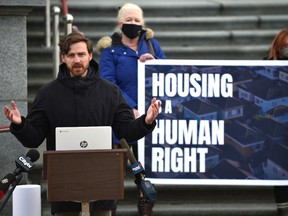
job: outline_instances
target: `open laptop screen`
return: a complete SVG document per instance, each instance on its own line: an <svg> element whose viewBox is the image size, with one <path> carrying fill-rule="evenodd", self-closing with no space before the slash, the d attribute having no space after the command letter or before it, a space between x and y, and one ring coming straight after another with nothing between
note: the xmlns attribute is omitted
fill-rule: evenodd
<svg viewBox="0 0 288 216"><path fill-rule="evenodd" d="M87 150L108 149L112 149L112 130L111 126L89 126L85 127L57 127L55 130L55 139L56 150Z"/></svg>

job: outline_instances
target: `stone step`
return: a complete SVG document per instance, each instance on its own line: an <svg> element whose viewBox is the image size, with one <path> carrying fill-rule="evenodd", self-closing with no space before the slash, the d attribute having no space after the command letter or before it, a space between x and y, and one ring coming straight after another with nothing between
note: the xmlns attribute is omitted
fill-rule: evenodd
<svg viewBox="0 0 288 216"><path fill-rule="evenodd" d="M268 0L255 0L253 1L249 0L235 1L227 0L226 0L218 2L221 6L221 14L229 16L230 15L239 15L239 16L255 14L264 14L268 15L273 14L288 14L284 11L287 11L288 7L288 2L285 0L270 1Z"/></svg>
<svg viewBox="0 0 288 216"><path fill-rule="evenodd" d="M236 205L221 203L209 204L205 203L201 204L188 203L178 204L160 204L156 203L153 209L153 215L158 216L220 216L273 216L277 216L277 214L275 206L271 206L271 203L266 203L254 205L250 203L236 204ZM120 200L115 214L118 216L133 216L138 215L137 209L137 205L136 201L132 204L123 204ZM42 216L51 216L50 212L50 208L49 204L42 204Z"/></svg>
<svg viewBox="0 0 288 216"><path fill-rule="evenodd" d="M276 211L275 206L271 206L271 204L264 203L260 205L254 205L250 203L235 204L223 203L216 203L210 204L206 203L198 204L200 203L193 204L195 203L173 204L156 204L153 210L153 215L162 216L201 216L227 216L225 215L234 216L275 216L277 215ZM137 207L132 205L122 205L120 201L117 211L117 216L133 216L137 215Z"/></svg>
<svg viewBox="0 0 288 216"><path fill-rule="evenodd" d="M171 59L193 59L216 60L248 60L246 59L255 60L260 60L267 55L268 51L269 51L270 45L236 45L216 46L209 45L211 46L204 46L182 47L164 47L163 49L166 55Z"/></svg>
<svg viewBox="0 0 288 216"><path fill-rule="evenodd" d="M220 29L223 30L244 30L267 29L280 29L285 28L288 20L288 15L284 14L267 15L263 15L259 15L239 16L203 16L195 17L191 16L181 17L145 17L145 22L147 27L151 28L155 31L178 31L216 31ZM94 16L90 17L86 16L87 17L73 17L73 24L77 26L79 29L85 33L90 31L99 32L107 31L107 29L113 30L116 26L117 22L116 18L110 17L102 17ZM39 26L44 24L44 17L34 16L34 18L32 15L28 17L27 29L28 27L31 32L39 30ZM59 27L63 29L63 25ZM43 32L45 29L43 25L43 27Z"/></svg>
<svg viewBox="0 0 288 216"><path fill-rule="evenodd" d="M258 29L265 28L267 29L272 27L281 28L285 28L282 21L288 21L288 16L280 15L282 16L271 16L267 17L263 16L245 16L241 17L237 16L227 16L193 17L146 17L146 26L151 28L156 31L204 31L218 30L220 29L225 30ZM114 27L116 22L109 22L106 20L95 22L95 20L86 20L83 22L79 19L75 19L75 23L80 29L83 28L90 30L90 29L96 26L99 31L108 26ZM96 24L93 27L92 23Z"/></svg>
<svg viewBox="0 0 288 216"><path fill-rule="evenodd" d="M163 1L148 1L136 2L143 10L145 14L145 17L154 16L154 18L156 13L158 17L159 16L188 16L190 15L199 16L203 15L203 10L205 10L205 13L211 15L215 15L220 12L221 4L215 2L203 1L179 1L175 2L169 1ZM85 16L92 17L90 16L109 17L116 17L117 12L119 7L123 5L127 1L123 1L102 1L96 3L92 1L79 2L75 1L68 1L69 13L76 17L79 16ZM52 1L52 5L61 6L58 1ZM172 7L174 10L170 11Z"/></svg>
<svg viewBox="0 0 288 216"><path fill-rule="evenodd" d="M226 45L252 45L270 44L274 37L279 31L275 29L270 29L262 30L256 29L258 30L218 30L212 31L208 30L198 31L154 31L155 36L161 45L162 46L173 46L177 47L186 46L204 46L215 45L219 46ZM33 60L38 60L37 56L31 56L34 52L41 52L38 48L45 45L44 37L45 33L42 31L36 32L29 32L28 37L28 46L31 48L38 49L35 51L33 49L29 50L32 53L27 57ZM112 32L100 31L102 32L88 31L83 31L88 38L93 42L94 48L99 39L104 36L108 36L112 34ZM45 51L44 46L42 51Z"/></svg>
<svg viewBox="0 0 288 216"><path fill-rule="evenodd" d="M176 17L197 16L208 16L206 15L214 16L220 14L224 16L235 15L242 16L247 15L264 14L268 15L273 14L286 14L288 9L288 2L285 0L270 1L266 0L258 0L250 1L252 0L233 1L229 0L203 1L179 0L181 1L163 0L154 1L152 0L136 2L143 10L146 17L172 16ZM79 16L84 16L115 17L119 7L128 1L123 1L119 0L115 1L96 1L85 1L69 0L67 4L69 8L69 13L76 17ZM51 5L61 6L60 2L56 0L52 0Z"/></svg>
<svg viewBox="0 0 288 216"><path fill-rule="evenodd" d="M228 45L230 44L222 45L210 45L208 46L199 45L189 46L185 45L181 46L162 46L163 51L168 59L201 59L222 60L226 59L239 60L248 60L246 59L255 60L261 60L268 52L270 45L266 44L255 45ZM46 51L35 48L35 49L28 48L28 63L29 73L31 73L31 78L34 77L33 74L42 76L41 71L48 69L52 68L52 51ZM93 55L94 59L98 62L99 56L94 49ZM40 71L37 72L37 68L42 70Z"/></svg>

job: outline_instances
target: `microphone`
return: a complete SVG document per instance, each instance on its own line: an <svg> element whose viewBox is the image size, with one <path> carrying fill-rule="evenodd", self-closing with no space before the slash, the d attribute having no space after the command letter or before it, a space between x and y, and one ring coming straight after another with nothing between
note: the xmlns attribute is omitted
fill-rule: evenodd
<svg viewBox="0 0 288 216"><path fill-rule="evenodd" d="M34 166L33 162L37 161L38 160L40 156L39 152L35 149L31 149L27 152L26 157L21 156L19 157L15 160L16 166L17 167L14 172L14 173L18 175L19 173L24 172L29 172Z"/></svg>
<svg viewBox="0 0 288 216"><path fill-rule="evenodd" d="M11 173L8 174L4 177L2 179L0 183L0 200L4 197L10 186L15 180L16 179L16 175Z"/></svg>
<svg viewBox="0 0 288 216"><path fill-rule="evenodd" d="M145 179L145 171L140 161L137 161L132 152L129 146L124 138L122 138L121 140L120 138L120 143L121 147L127 149L127 156L130 162L131 166L131 168L136 178L135 183L140 189L145 199L150 203L155 203L156 201L157 192L156 191L154 186L150 181L146 180Z"/></svg>
<svg viewBox="0 0 288 216"><path fill-rule="evenodd" d="M18 157L15 161L16 165L17 168L11 173L8 174L4 177L2 179L0 183L0 200L4 197L6 193L9 189L10 185L14 183L18 175L22 172L29 172L34 166L33 162L39 159L40 155L38 151L34 149L30 149L27 153L26 156L22 156Z"/></svg>

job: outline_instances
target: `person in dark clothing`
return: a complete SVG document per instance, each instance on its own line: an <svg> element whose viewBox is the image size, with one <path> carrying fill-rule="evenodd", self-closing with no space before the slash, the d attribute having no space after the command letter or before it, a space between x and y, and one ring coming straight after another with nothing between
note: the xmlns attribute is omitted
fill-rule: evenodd
<svg viewBox="0 0 288 216"><path fill-rule="evenodd" d="M92 42L80 33L72 33L62 38L59 44L60 48L62 63L59 67L58 77L54 80L43 86L39 91L27 116L22 117L16 105L15 101L11 101L11 108L5 105L4 110L6 118L11 121L10 130L13 135L27 148L37 148L46 138L46 146L47 150L55 150L55 127L62 127L85 126L111 126L115 134L119 139L124 138L128 141L134 141L145 136L153 130L156 124L155 120L158 114L161 102L153 98L149 107L147 113L135 119L132 110L127 103L118 87L109 81L100 78L98 71L98 64L92 58ZM53 202L51 205L51 213L59 216L78 215L81 210L81 204L73 202ZM114 201L96 201L91 203L91 216L98 215L111 215L111 210L116 208Z"/></svg>
<svg viewBox="0 0 288 216"><path fill-rule="evenodd" d="M273 40L271 46L268 56L263 59L266 60L288 60L288 29L284 29L278 33ZM274 189L274 195L277 206L279 216L287 216L288 214L288 186L275 186Z"/></svg>

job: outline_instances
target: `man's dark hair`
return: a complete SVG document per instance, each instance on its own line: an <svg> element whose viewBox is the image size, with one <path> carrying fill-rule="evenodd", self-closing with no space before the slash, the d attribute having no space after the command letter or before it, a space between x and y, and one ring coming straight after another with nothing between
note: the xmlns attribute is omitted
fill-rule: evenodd
<svg viewBox="0 0 288 216"><path fill-rule="evenodd" d="M82 34L80 33L78 33L74 32L76 33L71 33L66 36L65 36L61 39L59 43L60 51L61 55L64 55L68 53L71 45L80 42L85 42L87 46L88 52L91 53L92 53L93 49L92 42Z"/></svg>

